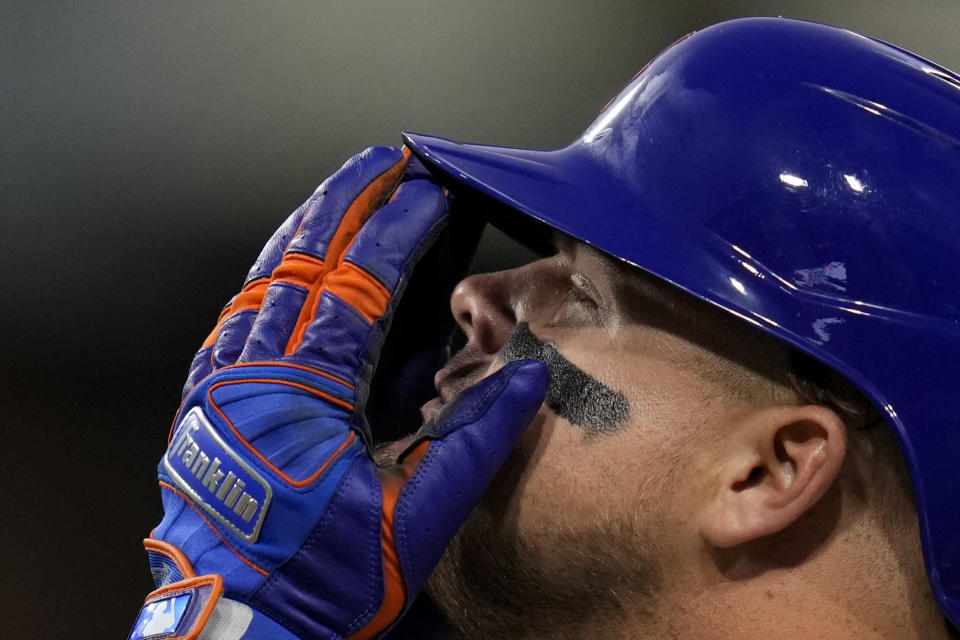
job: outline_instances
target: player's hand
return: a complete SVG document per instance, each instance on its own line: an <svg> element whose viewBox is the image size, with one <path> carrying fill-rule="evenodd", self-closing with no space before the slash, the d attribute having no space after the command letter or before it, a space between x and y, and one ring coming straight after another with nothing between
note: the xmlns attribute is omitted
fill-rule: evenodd
<svg viewBox="0 0 960 640"><path fill-rule="evenodd" d="M409 180L396 188L407 159L399 149L371 148L350 160L284 223L265 247L240 294L231 301L195 359L159 472L165 517L145 542L158 590L148 597L130 638L229 638L369 638L381 636L408 606L544 398L547 381L545 365L530 361L513 363L464 392L416 436L394 467L378 469L367 452L371 440L362 411L382 337L411 268L444 226L447 206L443 190L425 179Z"/></svg>

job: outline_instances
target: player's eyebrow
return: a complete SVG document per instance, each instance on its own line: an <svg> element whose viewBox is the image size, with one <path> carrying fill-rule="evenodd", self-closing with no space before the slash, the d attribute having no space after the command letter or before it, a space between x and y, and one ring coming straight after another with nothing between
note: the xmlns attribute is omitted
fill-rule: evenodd
<svg viewBox="0 0 960 640"><path fill-rule="evenodd" d="M589 272L594 278L594 284L598 283L597 278L600 269L613 285L607 292L608 287L598 287L598 295L612 299L625 320L644 324L667 318L676 321L690 311L683 302L683 298L673 286L651 274L623 260L610 255L561 231L552 230L550 241L556 253L580 260L583 270Z"/></svg>

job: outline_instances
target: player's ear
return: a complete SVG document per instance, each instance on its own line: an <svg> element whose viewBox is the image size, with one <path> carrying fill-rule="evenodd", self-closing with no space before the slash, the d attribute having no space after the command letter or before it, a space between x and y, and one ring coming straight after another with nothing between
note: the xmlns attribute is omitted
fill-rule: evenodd
<svg viewBox="0 0 960 640"><path fill-rule="evenodd" d="M769 407L749 415L731 433L726 455L721 459L713 495L701 513L700 532L706 543L719 548L728 548L779 532L787 528L811 508L826 493L838 476L846 454L846 429L840 417L830 409L815 405Z"/></svg>

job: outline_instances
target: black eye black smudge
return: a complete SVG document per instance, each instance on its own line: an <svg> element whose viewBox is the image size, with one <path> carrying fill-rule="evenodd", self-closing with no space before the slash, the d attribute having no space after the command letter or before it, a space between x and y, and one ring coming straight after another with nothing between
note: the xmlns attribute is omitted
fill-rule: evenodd
<svg viewBox="0 0 960 640"><path fill-rule="evenodd" d="M542 340L531 332L527 322L520 322L515 328L502 347L499 356L505 363L525 359L534 359L544 362L548 367L551 379L545 402L550 409L573 424L581 427L591 434L598 435L615 431L625 422L629 414L629 403L623 395L595 379L568 361L551 342Z"/></svg>

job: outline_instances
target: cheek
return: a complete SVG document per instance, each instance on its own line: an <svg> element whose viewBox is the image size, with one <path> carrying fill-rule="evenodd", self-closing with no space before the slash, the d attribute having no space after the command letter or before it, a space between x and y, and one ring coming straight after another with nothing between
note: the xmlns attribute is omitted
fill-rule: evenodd
<svg viewBox="0 0 960 640"><path fill-rule="evenodd" d="M676 423L677 414L658 416L661 406L649 407L638 401L633 403L633 416L620 432L597 437L589 437L549 410L542 408L535 421L522 437L513 456L510 487L501 497L523 532L532 535L547 528L560 528L576 531L590 531L600 522L635 516L655 529L672 529L678 532L688 524L692 496L690 454L693 446L683 425Z"/></svg>
<svg viewBox="0 0 960 640"><path fill-rule="evenodd" d="M663 495L657 483L664 470L657 465L663 456L625 434L586 439L583 433L548 411L542 411L520 441L514 455L510 493L503 497L510 502L509 511L516 517L520 530L532 534L546 527L560 527L571 530L590 530L599 522L626 513L650 514L652 510L645 502L650 496Z"/></svg>
<svg viewBox="0 0 960 640"><path fill-rule="evenodd" d="M613 433L588 437L586 429L574 425L546 407L541 407L537 417L522 437L500 482L499 501L517 515L525 525L534 528L545 523L592 521L614 510L646 508L641 499L662 493L662 485L676 470L679 427L688 409L697 405L692 398L691 387L685 383L674 364L612 342L605 330L578 330L575 341L571 336L558 334L541 336L556 341L563 355L572 363L626 398L629 406L626 421ZM484 374L490 374L502 367L499 359L494 359Z"/></svg>

